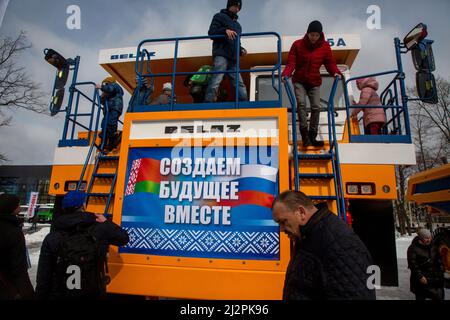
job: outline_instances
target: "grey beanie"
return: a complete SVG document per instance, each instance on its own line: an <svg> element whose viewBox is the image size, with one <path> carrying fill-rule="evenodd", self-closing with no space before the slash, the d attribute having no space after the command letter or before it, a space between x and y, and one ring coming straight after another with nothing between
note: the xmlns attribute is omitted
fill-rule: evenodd
<svg viewBox="0 0 450 320"><path fill-rule="evenodd" d="M430 238L432 237L431 232L427 229L423 228L421 229L417 232L417 235L422 239Z"/></svg>

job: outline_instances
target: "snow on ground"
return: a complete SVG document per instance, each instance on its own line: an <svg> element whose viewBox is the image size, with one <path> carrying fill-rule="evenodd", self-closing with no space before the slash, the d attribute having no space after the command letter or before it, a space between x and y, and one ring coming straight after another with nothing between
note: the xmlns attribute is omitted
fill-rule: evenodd
<svg viewBox="0 0 450 320"><path fill-rule="evenodd" d="M25 234L25 238L27 246L31 246L38 245L40 246L44 239L47 234L49 233L50 229L50 225L45 225L38 224L36 232L31 230L30 231L31 225L29 227L26 223L24 226L26 232Z"/></svg>

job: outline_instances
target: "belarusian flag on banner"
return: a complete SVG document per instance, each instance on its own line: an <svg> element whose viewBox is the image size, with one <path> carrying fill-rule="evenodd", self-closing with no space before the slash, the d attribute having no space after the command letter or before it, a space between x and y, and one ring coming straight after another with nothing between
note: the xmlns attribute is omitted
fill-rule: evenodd
<svg viewBox="0 0 450 320"><path fill-rule="evenodd" d="M160 169L160 161L150 158L142 158L134 160L132 164L125 194L125 196L131 195L135 193L142 192L152 193L159 194L161 178Z"/></svg>

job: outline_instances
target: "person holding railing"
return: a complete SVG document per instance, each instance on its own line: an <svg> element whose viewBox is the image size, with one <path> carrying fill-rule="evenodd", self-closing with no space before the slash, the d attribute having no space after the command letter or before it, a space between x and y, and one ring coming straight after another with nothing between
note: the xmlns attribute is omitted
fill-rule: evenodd
<svg viewBox="0 0 450 320"><path fill-rule="evenodd" d="M320 68L323 64L331 76L337 76L342 77L342 74L337 66L332 54L330 45L325 38L322 25L319 21L314 21L309 24L306 35L301 39L294 42L289 52L287 64L282 74L282 81L285 82L284 78L293 76L293 80L298 104L297 109L299 120L300 131L304 147L312 145L318 147L322 147L325 142L316 140L320 115L320 87L322 83L322 78L320 72ZM306 96L308 96L311 107L311 117L308 131L306 104Z"/></svg>
<svg viewBox="0 0 450 320"><path fill-rule="evenodd" d="M113 150L120 142L120 136L117 132L118 124L123 108L123 90L113 77L107 77L102 82L102 84L97 84L96 88L102 91L101 98L101 102L104 107L103 109L104 117L102 121L102 130L106 130L104 145L104 149L107 151ZM105 121L106 111L108 111L108 117ZM104 133L102 132L101 138L103 139ZM105 110L107 106L108 110Z"/></svg>
<svg viewBox="0 0 450 320"><path fill-rule="evenodd" d="M219 72L232 71L236 71L237 66L236 55L236 45L239 45L239 51L240 55L245 56L248 52L237 43L236 36L242 33L242 28L239 22L237 13L242 9L242 0L228 0L226 9L223 9L213 17L208 34L210 36L223 35L227 38L213 38L213 49L214 67L213 71ZM224 76L223 72L218 74L213 74L207 88L205 96L205 102L214 102L217 100L218 90ZM239 73L238 88L238 97L239 101L247 101L248 97L247 90ZM227 73L234 88L236 84L236 73Z"/></svg>
<svg viewBox="0 0 450 320"><path fill-rule="evenodd" d="M386 122L386 116L383 108L354 108L351 114L352 118L356 119L359 112L363 111L363 119L364 131L366 135L379 135L383 134L382 129ZM379 96L377 92L379 84L375 77L356 79L357 88L361 91L360 98L358 103L354 102L353 101L353 105L366 106L381 106L382 104Z"/></svg>

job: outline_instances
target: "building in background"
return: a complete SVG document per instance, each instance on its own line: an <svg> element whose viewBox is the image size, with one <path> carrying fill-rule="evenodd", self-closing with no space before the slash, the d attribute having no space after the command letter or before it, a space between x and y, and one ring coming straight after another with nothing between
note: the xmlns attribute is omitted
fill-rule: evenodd
<svg viewBox="0 0 450 320"><path fill-rule="evenodd" d="M30 192L39 192L38 203L54 203L55 197L48 194L51 171L51 166L42 165L16 166L12 165L10 166L6 165L4 166L0 166L0 193L9 193L18 195L22 204L27 204L29 199Z"/></svg>

